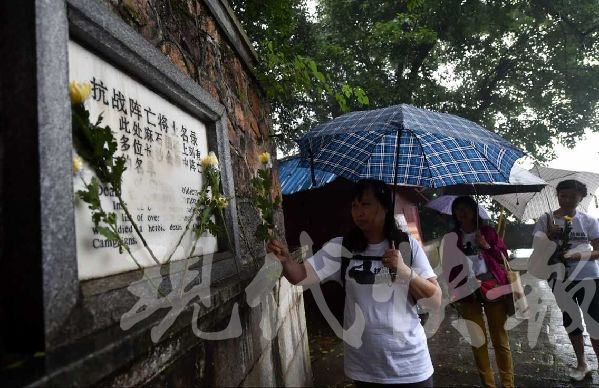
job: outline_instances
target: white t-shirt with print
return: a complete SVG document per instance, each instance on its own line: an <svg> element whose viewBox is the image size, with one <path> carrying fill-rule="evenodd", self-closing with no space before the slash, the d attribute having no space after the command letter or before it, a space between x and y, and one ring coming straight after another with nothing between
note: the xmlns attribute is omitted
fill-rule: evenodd
<svg viewBox="0 0 599 388"><path fill-rule="evenodd" d="M433 367L428 349L426 335L418 317L416 308L408 295L408 285L399 281L391 282L387 267L383 266L381 261L350 260L345 274L346 284L346 292L344 316L344 328L348 329L355 320L356 312L353 306L358 305L365 317L365 327L360 348L356 348L345 342L344 349L344 364L345 374L352 379L365 382L395 384L414 383L426 380L433 374ZM334 280L340 283L342 238L338 237L331 240L313 256L306 260L313 268L321 281ZM412 266L415 273L427 279L436 277L427 257L419 243L410 237L410 244L404 242L399 248L406 264L410 264L409 249L413 252ZM366 256L382 256L390 246L389 240L385 240L378 244L370 244L364 252L353 252Z"/></svg>
<svg viewBox="0 0 599 388"><path fill-rule="evenodd" d="M599 224L598 220L587 214L577 210L575 215L571 222L572 228L569 241L571 245L571 249L579 249L584 245L589 245L591 241L599 237ZM590 261L571 261L567 262L568 271L571 275L571 280L599 279L599 265L595 259ZM547 233L548 215L546 212L538 220L534 229L533 234L539 231ZM553 221L563 229L566 221L562 218L557 218L552 215Z"/></svg>
<svg viewBox="0 0 599 388"><path fill-rule="evenodd" d="M480 251L476 242L476 232L466 233L462 231L462 239L464 247L467 247L469 243L474 253L465 256L470 260L469 272L469 276L473 277L484 274L489 272L485 263L484 259L480 253Z"/></svg>

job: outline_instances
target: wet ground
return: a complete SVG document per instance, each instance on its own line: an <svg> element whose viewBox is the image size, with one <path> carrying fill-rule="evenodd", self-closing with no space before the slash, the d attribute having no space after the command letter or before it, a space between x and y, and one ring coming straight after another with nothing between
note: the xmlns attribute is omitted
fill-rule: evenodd
<svg viewBox="0 0 599 388"><path fill-rule="evenodd" d="M580 383L569 382L568 368L576 364L573 350L562 324L561 313L546 282L526 278L538 291L540 302L539 306L546 306L547 310L542 321L538 336L533 332L533 342L529 341L530 322L526 320L519 323L509 331L515 374L516 387L584 387L599 386L599 376L597 372L597 361L587 335L585 332L585 351L588 362L595 371ZM470 346L467 340L450 324L458 318L457 314L451 306L446 306L444 319L438 329L428 340L429 349L435 370L434 378L435 386L476 386L481 384L476 370ZM352 386L352 381L343 374L343 344L332 332L324 320L310 318L311 311L306 309L314 383L316 387L334 386L338 387ZM525 270L525 259L517 259L512 265L519 270ZM494 370L497 372L492 344L488 347Z"/></svg>

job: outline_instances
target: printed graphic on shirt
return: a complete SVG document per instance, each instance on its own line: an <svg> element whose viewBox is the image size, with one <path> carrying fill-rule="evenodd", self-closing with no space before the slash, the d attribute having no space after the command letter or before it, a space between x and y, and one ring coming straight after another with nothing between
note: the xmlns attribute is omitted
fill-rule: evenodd
<svg viewBox="0 0 599 388"><path fill-rule="evenodd" d="M372 268L373 261L369 260L364 260L362 264L356 265L350 268L348 272L348 276L353 279L359 284L374 284L387 283L391 282L391 275L388 268L383 266L381 267Z"/></svg>
<svg viewBox="0 0 599 388"><path fill-rule="evenodd" d="M589 240L587 234L583 232L571 232L569 235L570 241L577 241L588 242Z"/></svg>
<svg viewBox="0 0 599 388"><path fill-rule="evenodd" d="M569 234L569 241L572 243L576 242L577 243L588 243L589 239L587 235L584 231L578 231L572 230ZM560 235L563 235L564 231L564 227L560 225ZM563 240L560 238L557 239L560 243ZM572 225L572 227L578 229L576 225ZM577 244L569 244L572 245L579 245Z"/></svg>

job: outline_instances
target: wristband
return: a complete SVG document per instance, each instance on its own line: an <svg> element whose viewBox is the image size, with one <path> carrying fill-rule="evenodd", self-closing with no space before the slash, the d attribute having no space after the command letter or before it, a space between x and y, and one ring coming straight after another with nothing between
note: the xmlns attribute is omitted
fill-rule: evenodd
<svg viewBox="0 0 599 388"><path fill-rule="evenodd" d="M397 282L400 284L407 284L409 285L412 280L416 277L416 273L414 272L412 267L410 267L410 274L407 280L401 280L401 279Z"/></svg>
<svg viewBox="0 0 599 388"><path fill-rule="evenodd" d="M408 282L408 284L417 277L416 271L415 273L413 270L413 268L411 268L410 276Z"/></svg>

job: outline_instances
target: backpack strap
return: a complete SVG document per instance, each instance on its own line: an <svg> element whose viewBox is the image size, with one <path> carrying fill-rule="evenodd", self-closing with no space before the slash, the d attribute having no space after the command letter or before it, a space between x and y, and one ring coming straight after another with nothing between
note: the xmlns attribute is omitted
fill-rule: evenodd
<svg viewBox="0 0 599 388"><path fill-rule="evenodd" d="M351 259L342 255L341 258L341 266L340 273L342 286L345 292L346 280L345 275ZM394 242L397 248L401 242L409 242L409 236L406 232L401 232L400 239ZM379 261L382 259L378 257L361 256L359 255L354 258L363 260L366 259L375 261ZM350 247L347 245L345 236L342 241L342 247L346 248L349 251L351 251ZM413 252L410 246L410 262L409 266L412 267L413 261Z"/></svg>
<svg viewBox="0 0 599 388"><path fill-rule="evenodd" d="M552 224L554 223L554 217L551 211L545 213L547 216L546 229L546 233L548 237L549 237ZM552 240L554 239L550 238L548 239Z"/></svg>
<svg viewBox="0 0 599 388"><path fill-rule="evenodd" d="M351 259L342 255L341 256L341 268L340 273L342 286L344 291L345 291L346 281L345 275ZM346 250L350 250L346 243L346 241L345 236L342 241L342 247L348 249Z"/></svg>

